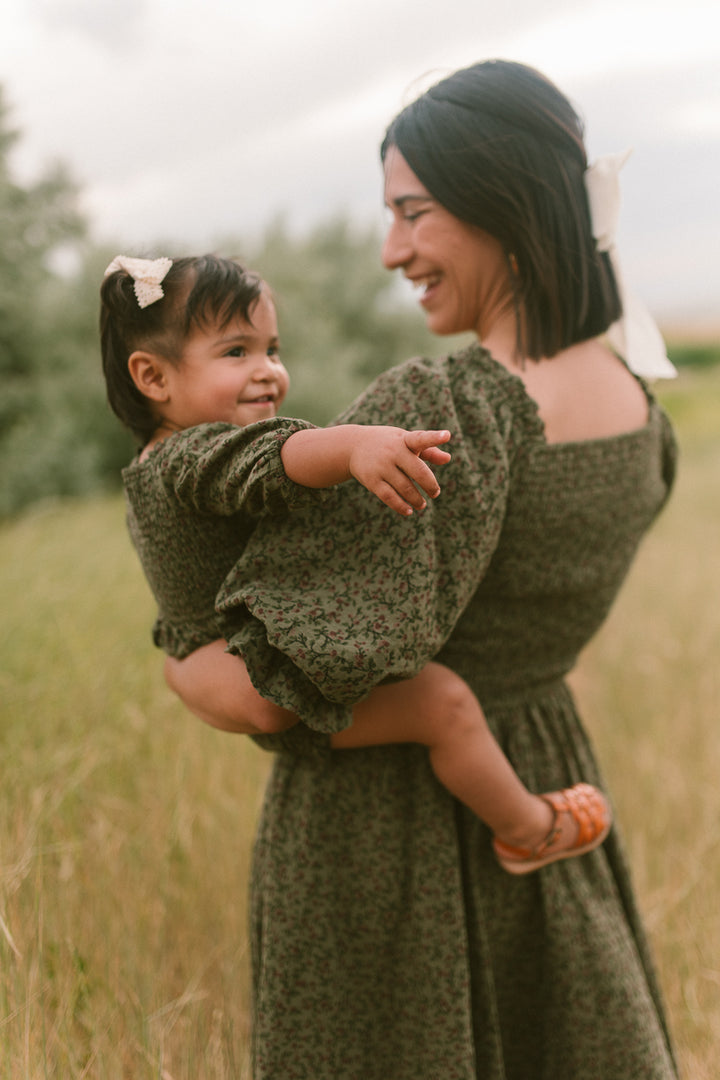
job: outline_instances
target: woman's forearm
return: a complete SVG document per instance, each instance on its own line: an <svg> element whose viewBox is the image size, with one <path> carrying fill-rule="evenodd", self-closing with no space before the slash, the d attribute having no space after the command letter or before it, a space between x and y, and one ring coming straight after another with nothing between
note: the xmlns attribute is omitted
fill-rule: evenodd
<svg viewBox="0 0 720 1080"><path fill-rule="evenodd" d="M225 651L227 642L218 640L195 651L183 660L166 657L164 671L167 684L193 714L209 725L224 731L242 734L274 734L286 730L298 722L297 716L262 698L251 682L244 663L241 658Z"/></svg>

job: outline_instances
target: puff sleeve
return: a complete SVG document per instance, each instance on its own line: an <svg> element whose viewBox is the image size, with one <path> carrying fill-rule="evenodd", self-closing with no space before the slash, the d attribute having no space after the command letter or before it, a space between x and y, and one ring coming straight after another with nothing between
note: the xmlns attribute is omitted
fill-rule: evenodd
<svg viewBox="0 0 720 1080"><path fill-rule="evenodd" d="M382 681L410 678L438 653L482 578L500 536L509 482L509 468L513 447L513 413L502 390L491 380L488 392L487 368L477 347L445 360L412 360L381 375L336 422L396 424L407 428L450 428L452 461L440 470L441 495L421 513L402 519L353 481L337 487L322 508L312 508L277 521L260 521L239 563L227 577L217 599L217 607L228 620L229 649L243 656L255 686L262 695L296 712L307 727L329 734L351 724L351 707Z"/></svg>
<svg viewBox="0 0 720 1080"><path fill-rule="evenodd" d="M166 488L181 504L201 513L226 516L242 511L252 517L291 509L295 506L322 500L322 495L294 483L285 475L280 454L283 442L297 431L315 427L306 421L278 417L260 421L243 428L224 423L204 424L181 432L169 439L163 448L159 473Z"/></svg>

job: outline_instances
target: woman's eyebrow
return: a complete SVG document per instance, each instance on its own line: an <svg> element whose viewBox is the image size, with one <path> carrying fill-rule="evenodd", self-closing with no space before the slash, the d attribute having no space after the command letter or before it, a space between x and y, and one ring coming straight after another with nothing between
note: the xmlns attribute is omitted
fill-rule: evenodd
<svg viewBox="0 0 720 1080"><path fill-rule="evenodd" d="M424 202L433 201L432 195L421 193L409 193L402 195L396 196L387 201L389 205L401 210L407 203L416 202Z"/></svg>

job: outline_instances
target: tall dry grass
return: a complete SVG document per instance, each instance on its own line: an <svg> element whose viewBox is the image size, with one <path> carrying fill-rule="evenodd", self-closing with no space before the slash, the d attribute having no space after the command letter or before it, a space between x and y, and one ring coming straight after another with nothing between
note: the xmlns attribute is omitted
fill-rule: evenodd
<svg viewBox="0 0 720 1080"><path fill-rule="evenodd" d="M659 387L659 392L675 421L681 442L680 469L672 501L646 540L631 575L605 627L583 657L574 684L605 769L627 838L637 885L655 948L684 1074L690 1080L716 1080L720 1045L720 692L720 369L700 374L684 373L676 383Z"/></svg>
<svg viewBox="0 0 720 1080"><path fill-rule="evenodd" d="M159 656L148 640L154 609L125 534L121 500L50 505L21 519L0 533L0 603L2 607L0 756L0 1077L204 1078L241 1077L247 1025L246 884L249 852L266 760L249 742L206 729L178 708L162 685Z"/></svg>
<svg viewBox="0 0 720 1080"><path fill-rule="evenodd" d="M268 760L251 742L206 729L183 712L162 685L159 657L148 639L154 609L125 533L120 499L49 504L0 529L0 997L0 1078L240 1080L249 1076L245 1055L248 1010L245 905L250 844ZM716 558L720 527L720 371L662 391L679 423L685 459L675 499L648 540L615 613L583 659L574 682L611 783L634 863L638 888L655 945L681 1059L690 1080L715 1078L720 1037L720 922L718 674L720 569Z"/></svg>

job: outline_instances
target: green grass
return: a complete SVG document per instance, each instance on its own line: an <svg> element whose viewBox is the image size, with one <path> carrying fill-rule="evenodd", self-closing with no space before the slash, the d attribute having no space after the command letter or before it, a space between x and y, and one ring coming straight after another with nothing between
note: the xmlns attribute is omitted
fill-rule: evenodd
<svg viewBox="0 0 720 1080"><path fill-rule="evenodd" d="M248 741L209 730L188 716L163 687L160 658L149 639L154 607L125 534L122 501L113 498L47 504L0 528L0 762L0 1077L195 1080L249 1077L245 1055L248 1019L246 892L250 846L268 759ZM682 1062L691 1080L715 1077L719 1039L720 816L718 812L720 640L718 542L720 531L720 369L684 373L661 392L679 426L684 460L674 500L642 548L641 556L607 625L583 658L574 683L613 790L657 957Z"/></svg>

